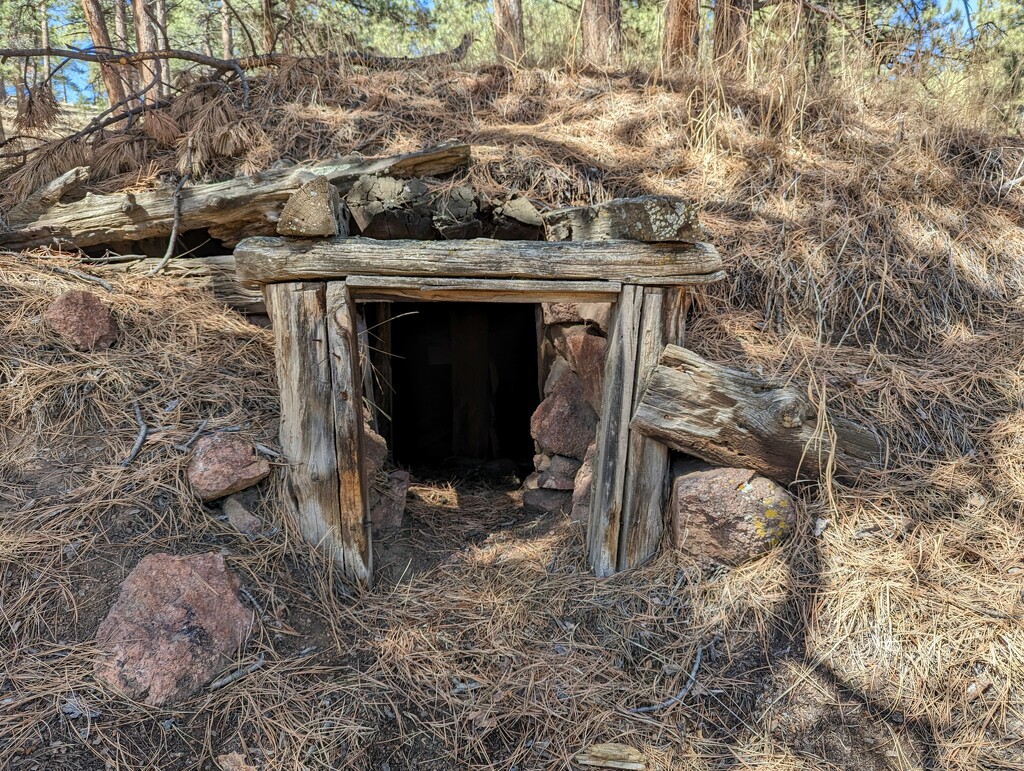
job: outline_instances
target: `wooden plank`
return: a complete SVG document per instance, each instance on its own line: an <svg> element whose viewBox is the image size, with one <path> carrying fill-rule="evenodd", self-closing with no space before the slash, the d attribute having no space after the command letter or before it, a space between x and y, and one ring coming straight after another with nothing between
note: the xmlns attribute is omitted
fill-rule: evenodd
<svg viewBox="0 0 1024 771"><path fill-rule="evenodd" d="M453 278L443 279L395 276L359 276L348 276L346 282L357 302L380 301L439 301L462 302L538 303L551 302L614 302L622 285L613 281L556 281L509 279L475 279Z"/></svg>
<svg viewBox="0 0 1024 771"><path fill-rule="evenodd" d="M664 532L664 507L669 466L669 451L667 445L630 429L622 519L620 530L617 570L625 570L642 564L656 554ZM656 365L665 343L682 344L684 289L644 288L637 360L637 376L634 383L633 404L639 399L643 384L642 376Z"/></svg>
<svg viewBox="0 0 1024 771"><path fill-rule="evenodd" d="M212 237L233 244L243 236L274 232L280 213L291 194L315 176L325 176L342 192L347 191L362 175L386 172L395 176L427 175L451 171L469 162L470 148L464 144L452 144L403 155L372 159L339 159L316 165L264 171L250 176L184 187L180 195L180 232L206 228ZM0 233L0 248L17 249L58 244L82 247L170 235L175 215L173 185L138 192L103 195L88 193L80 200L61 204L46 197L54 183L50 183L32 200L46 200L53 204L44 209L23 207L24 218L7 220L11 232Z"/></svg>
<svg viewBox="0 0 1024 771"><path fill-rule="evenodd" d="M792 388L773 385L752 374L713 363L682 347L670 345L665 348L658 365L650 370L630 427L679 451L687 452L715 465L750 468L786 486L799 479L816 481L833 466L839 476L851 477L881 465L881 447L876 435L851 421L819 412L803 393Z"/></svg>
<svg viewBox="0 0 1024 771"><path fill-rule="evenodd" d="M690 200L672 196L649 195L635 198L618 199L590 206L550 211L543 216L547 239L552 241L573 240L577 241L623 239L647 242L700 242L707 238L699 225L697 206Z"/></svg>
<svg viewBox="0 0 1024 771"><path fill-rule="evenodd" d="M362 393L357 336L355 305L344 282L328 282L326 291L328 340L333 404L333 430L336 448L337 466L336 484L339 490L339 513L338 530L340 535L336 558L348 579L368 584L372 579L371 523L369 515L367 482L363 473L364 442Z"/></svg>
<svg viewBox="0 0 1024 771"><path fill-rule="evenodd" d="M644 289L634 285L625 285L616 304L609 333L605 365L601 416L598 430L593 489L587 536L589 565L598 577L611 575L617 568L619 537L629 445L629 426Z"/></svg>
<svg viewBox="0 0 1024 771"><path fill-rule="evenodd" d="M265 288L267 308L273 321L276 366L281 412L279 433L282 452L288 463L286 478L286 496L302 537L328 554L332 559L336 558L340 537L340 504L338 484L338 456L333 427L334 411L326 313L326 284L317 282L276 284Z"/></svg>
<svg viewBox="0 0 1024 771"><path fill-rule="evenodd" d="M372 239L342 238L307 240L255 236L244 240L234 249L239 279L248 284L346 277L352 275L401 276L563 280L604 280L635 284L678 285L708 283L723 278L721 258L711 244L649 244L627 241L578 242L506 241L479 239L460 241L377 241Z"/></svg>

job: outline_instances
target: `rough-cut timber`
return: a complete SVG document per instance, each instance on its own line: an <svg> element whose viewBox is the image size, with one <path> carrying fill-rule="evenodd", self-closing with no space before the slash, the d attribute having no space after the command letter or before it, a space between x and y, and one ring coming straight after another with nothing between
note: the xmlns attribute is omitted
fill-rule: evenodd
<svg viewBox="0 0 1024 771"><path fill-rule="evenodd" d="M333 421L338 471L340 550L336 556L346 576L353 580L368 583L372 577L371 531L366 481L363 477L364 464L363 407L360 367L356 333L357 325L354 305L345 283L340 281L327 283L327 319L333 404Z"/></svg>
<svg viewBox="0 0 1024 771"><path fill-rule="evenodd" d="M324 176L344 193L363 175L387 172L394 176L426 176L449 172L469 162L469 145L455 144L404 155L368 160L336 160L317 165L268 171L220 182L183 187L180 196L180 232L207 228L212 237L233 245L243 236L273 233L285 202L298 188L318 175ZM66 203L55 203L39 213L30 208L28 217L8 217L8 232L0 232L0 247L19 249L58 244L83 248L96 245L170 235L175 216L173 190L167 186L153 190L107 195L86 194L84 198Z"/></svg>
<svg viewBox="0 0 1024 771"><path fill-rule="evenodd" d="M230 307L245 313L261 314L266 312L263 294L259 290L242 286L235 276L235 260L232 254L201 257L181 257L173 259L162 269L161 274L181 281L191 287L210 290L221 301ZM106 277L123 273L138 275L147 275L163 260L159 258L146 258L139 256L126 256L115 261L87 264L86 269L91 273Z"/></svg>
<svg viewBox="0 0 1024 771"><path fill-rule="evenodd" d="M634 431L630 431L619 542L617 570L625 570L638 566L656 554L664 532L664 508L669 462L668 449L663 443ZM634 384L633 405L639 399L643 374L655 366L665 343L681 344L684 294L686 289L666 289L650 287L644 288L637 357L637 377Z"/></svg>
<svg viewBox="0 0 1024 771"><path fill-rule="evenodd" d="M709 283L724 277L721 260L714 247L706 243L650 244L629 241L579 242L519 242L482 239L462 241L376 241L372 239L340 238L311 241L273 237L256 237L243 240L234 250L239 280L252 285L289 281L342 278L353 275L542 279L551 280L604 280L635 284L678 285Z"/></svg>
<svg viewBox="0 0 1024 771"><path fill-rule="evenodd" d="M357 301L439 301L466 302L543 303L564 301L569 302L614 302L622 285L617 282L605 281L545 281L541 280L443 279L365 276L349 276L346 283Z"/></svg>
<svg viewBox="0 0 1024 771"><path fill-rule="evenodd" d="M543 216L547 239L551 241L625 239L646 242L672 242L697 243L707 239L698 222L698 209L692 201L678 197L652 195L626 199L618 199L597 205L552 211Z"/></svg>
<svg viewBox="0 0 1024 771"><path fill-rule="evenodd" d="M273 321L277 373L281 413L279 435L282 451L288 462L286 482L286 500L292 505L299 530L306 541L322 549L334 560L342 554L339 489L339 468L334 426L334 402L326 304L326 283L278 283L265 289L268 311Z"/></svg>
<svg viewBox="0 0 1024 771"><path fill-rule="evenodd" d="M650 370L630 427L677 450L686 452L716 465L753 469L785 486L796 480L816 480L833 465L838 475L848 477L879 466L882 452L877 437L870 431L838 416L824 419L803 394L791 388L772 385L748 373L714 364L683 348L671 344L664 349L659 365Z"/></svg>
<svg viewBox="0 0 1024 771"><path fill-rule="evenodd" d="M588 560L591 568L600 578L610 575L617 569L620 528L630 435L629 429L643 297L643 287L628 285L623 287L609 333L604 374L604 388L598 433L589 525L587 532Z"/></svg>
<svg viewBox="0 0 1024 771"><path fill-rule="evenodd" d="M277 227L277 234L286 236L309 237L327 237L349 234L347 220L338 191L324 176L318 176L312 180L304 184L290 196L283 208Z"/></svg>

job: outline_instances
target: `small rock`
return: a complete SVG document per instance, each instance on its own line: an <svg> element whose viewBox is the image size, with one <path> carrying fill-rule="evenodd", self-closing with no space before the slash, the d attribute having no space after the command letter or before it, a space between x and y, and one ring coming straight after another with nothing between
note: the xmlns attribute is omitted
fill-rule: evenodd
<svg viewBox="0 0 1024 771"><path fill-rule="evenodd" d="M550 395L558 381L565 373L571 371L568 362L560 356L555 356L550 366L544 387L544 396Z"/></svg>
<svg viewBox="0 0 1024 771"><path fill-rule="evenodd" d="M44 314L45 323L58 334L61 338L75 349L85 351L101 350L109 348L116 342L119 330L111 311L94 295L86 291L74 290L66 293L51 304Z"/></svg>
<svg viewBox="0 0 1024 771"><path fill-rule="evenodd" d="M253 446L244 440L224 433L204 437L197 443L193 457L189 464L187 473L190 484L202 500L212 500L243 490L256 484L268 476L270 472L269 462L257 455Z"/></svg>
<svg viewBox="0 0 1024 771"><path fill-rule="evenodd" d="M575 478L582 464L579 460L555 454L551 459L548 467L541 475L539 479L539 487L546 489L563 490L572 491L575 486Z"/></svg>
<svg viewBox="0 0 1024 771"><path fill-rule="evenodd" d="M792 533L796 524L796 512L793 500L787 491L778 484L747 469L703 467L699 470L685 473L674 480L669 508L676 547L698 559L733 565L755 558L769 551Z"/></svg>
<svg viewBox="0 0 1024 771"><path fill-rule="evenodd" d="M563 303L541 303L544 325L567 324L580 324L583 320L577 303L561 302Z"/></svg>
<svg viewBox="0 0 1024 771"><path fill-rule="evenodd" d="M221 771L257 771L256 767L249 764L241 753L235 752L233 753L221 755L216 758L217 765Z"/></svg>
<svg viewBox="0 0 1024 771"><path fill-rule="evenodd" d="M572 521L586 523L589 519L589 513L591 501L593 476L593 466L596 455L596 441L588 447L584 460L577 473L574 482L571 517Z"/></svg>
<svg viewBox="0 0 1024 771"><path fill-rule="evenodd" d="M531 434L546 454L561 455L580 460L584 458L587 449L594 439L597 422L597 414L584 398L582 381L575 373L569 372L559 378L551 392L541 403L531 418Z"/></svg>
<svg viewBox="0 0 1024 771"><path fill-rule="evenodd" d="M523 505L526 512L535 515L543 515L553 513L566 513L571 503L571 494L567 492L547 489L528 489L523 492Z"/></svg>
<svg viewBox="0 0 1024 771"><path fill-rule="evenodd" d="M529 199L519 194L512 194L496 205L492 213L494 228L493 238L505 240L538 240L543 238L544 232L544 225L539 213Z"/></svg>
<svg viewBox="0 0 1024 771"><path fill-rule="evenodd" d="M364 424L364 474L368 483L372 483L382 469L388 454L387 443L383 436L372 429L368 424Z"/></svg>
<svg viewBox="0 0 1024 771"><path fill-rule="evenodd" d="M241 533L251 536L259 534L263 528L263 521L253 513L238 494L232 494L225 499L222 509L230 524Z"/></svg>
<svg viewBox="0 0 1024 771"><path fill-rule="evenodd" d="M172 704L195 694L226 665L252 632L253 614L238 601L239 580L226 567L222 555L215 553L180 556L158 553L143 558L127 577L121 587L118 598L97 630L95 638L102 654L93 667L97 679L133 698L152 706Z"/></svg>
<svg viewBox="0 0 1024 771"><path fill-rule="evenodd" d="M377 499L371 510L371 520L374 531L393 529L401 525L411 480L410 474L403 470L395 470L388 475L389 489L378 494Z"/></svg>
<svg viewBox="0 0 1024 771"><path fill-rule="evenodd" d="M578 310L582 320L604 332L608 331L610 315L613 307L611 303L579 303Z"/></svg>
<svg viewBox="0 0 1024 771"><path fill-rule="evenodd" d="M534 455L533 461L535 470L539 472L547 471L551 463L551 456L541 453Z"/></svg>
<svg viewBox="0 0 1024 771"><path fill-rule="evenodd" d="M94 719L100 716L101 712L97 709L89 707L85 701L76 695L72 695L61 704L61 712L70 719L76 719L84 717Z"/></svg>

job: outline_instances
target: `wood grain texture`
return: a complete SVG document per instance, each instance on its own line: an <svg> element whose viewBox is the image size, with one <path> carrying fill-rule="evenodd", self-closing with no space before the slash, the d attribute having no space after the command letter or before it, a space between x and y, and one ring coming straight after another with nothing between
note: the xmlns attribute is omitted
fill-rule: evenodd
<svg viewBox="0 0 1024 771"><path fill-rule="evenodd" d="M245 236L274 232L280 213L289 197L305 183L317 176L324 176L344 193L363 175L386 172L396 176L427 175L450 171L469 162L469 145L457 144L433 148L405 155L365 160L338 159L317 165L265 171L251 176L234 178L224 181L183 187L180 197L180 232L207 228L211 236L231 245ZM22 208L23 217L8 220L9 232L0 233L0 248L19 249L58 244L82 247L170 235L174 219L173 186L137 192L102 195L87 193L84 198L63 204L52 201L52 182L36 198L53 203L47 207L31 206Z"/></svg>
<svg viewBox="0 0 1024 771"><path fill-rule="evenodd" d="M799 479L816 481L834 467L837 476L849 478L880 465L882 454L878 438L870 431L847 420L819 412L801 391L771 384L751 374L710 362L681 346L667 345L657 366L650 371L630 427L677 450L686 452L713 464L752 469L786 486Z"/></svg>
<svg viewBox="0 0 1024 771"><path fill-rule="evenodd" d="M280 442L283 454L288 463L286 478L287 497L300 532L305 540L321 549L333 559L337 559L341 533L339 515L338 457L334 431L334 409L329 344L326 319L326 284L316 282L276 284L265 289L268 312L273 321L277 375L280 398Z"/></svg>
<svg viewBox="0 0 1024 771"><path fill-rule="evenodd" d="M596 576L603 577L610 575L617 570L620 526L629 447L629 428L643 297L643 287L625 284L615 307L609 332L604 374L602 406L598 431L590 514L587 533L588 561Z"/></svg>
<svg viewBox="0 0 1024 771"><path fill-rule="evenodd" d="M657 553L664 531L664 508L669 468L669 453L667 445L630 429L627 465L624 485L623 512L620 529L617 568L623 570L641 565ZM685 289L644 288L637 358L637 369L631 406L641 397L643 375L656 365L666 342L682 344L681 314Z"/></svg>
<svg viewBox="0 0 1024 771"><path fill-rule="evenodd" d="M439 301L462 302L538 303L547 302L614 302L621 288L621 283L610 281L557 281L502 279L429 278L376 276L350 276L345 280L357 302L378 301Z"/></svg>
<svg viewBox="0 0 1024 771"><path fill-rule="evenodd" d="M344 278L351 275L563 280L602 280L655 285L683 285L713 282L723 277L722 262L715 248L708 244L646 244L628 241L581 242L507 241L480 239L461 241L380 241L357 238L304 240L269 237L256 237L243 240L235 249L238 276L244 283L256 285L273 282Z"/></svg>
<svg viewBox="0 0 1024 771"><path fill-rule="evenodd" d="M345 282L328 282L326 289L326 313L329 344L329 366L332 385L333 427L337 461L337 476L335 482L339 491L339 505L337 527L340 537L335 556L347 578L367 585L372 579L372 554L367 482L363 473L364 439L363 422L363 406L355 308Z"/></svg>

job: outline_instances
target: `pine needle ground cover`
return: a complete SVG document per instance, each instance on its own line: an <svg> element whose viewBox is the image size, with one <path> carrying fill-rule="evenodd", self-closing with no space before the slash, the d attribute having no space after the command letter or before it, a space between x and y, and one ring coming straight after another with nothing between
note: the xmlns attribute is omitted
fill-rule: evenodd
<svg viewBox="0 0 1024 771"><path fill-rule="evenodd" d="M887 468L874 477L802 491L800 532L784 547L738 569L706 572L669 552L637 571L598 581L586 573L581 533L566 523L525 518L514 495L482 485L415 486L403 538L428 543L435 557L365 593L346 588L295 533L279 506L280 472L262 488L258 513L271 527L251 541L194 498L183 478L187 456L176 449L203 420L272 447L277 415L270 335L205 295L163 278L115 276L110 293L49 268L79 266L69 258L9 254L0 258L0 524L0 760L11 768L213 769L214 757L238 751L256 768L566 768L591 744L616 741L638 749L649 768L1024 768L1024 526L1024 318L1023 143L941 101L918 98L884 82L870 89L737 83L704 77L489 69L474 72L277 73L254 87L252 114L179 121L174 112L61 155L42 155L8 175L4 190L29 189L83 160L98 164L97 191L145 185L188 161L196 178L343 152L399 152L455 137L473 142L476 162L466 175L484 193L516 188L552 207L641 193L685 194L704 205L703 223L729 265L728 281L693 294L686 343L702 356L797 385L817 404L873 426L888 442ZM165 711L131 703L94 683L92 637L126 573L147 553L219 551L241 578L258 618L256 633L231 670L265 660L252 674ZM107 352L67 351L40 322L48 303L70 288L99 291L121 324L122 340ZM237 103L206 94L176 109L238 112ZM154 431L135 460L124 466L136 436L135 403ZM694 670L697 684L674 703Z"/></svg>

